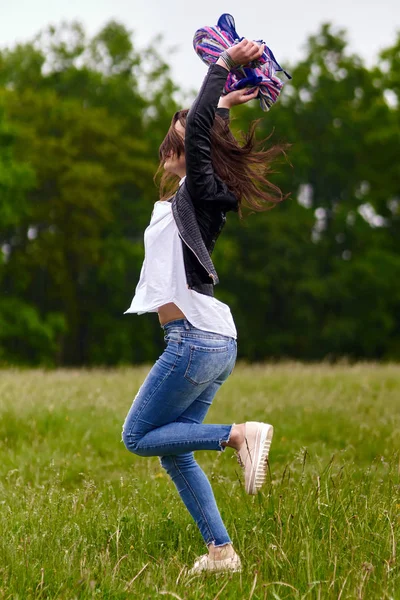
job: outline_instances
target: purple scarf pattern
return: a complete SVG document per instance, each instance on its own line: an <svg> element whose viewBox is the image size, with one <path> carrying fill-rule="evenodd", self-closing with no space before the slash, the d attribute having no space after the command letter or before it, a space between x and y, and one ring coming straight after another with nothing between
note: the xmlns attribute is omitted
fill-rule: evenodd
<svg viewBox="0 0 400 600"><path fill-rule="evenodd" d="M232 91L241 89L259 87L259 95L260 105L263 111L268 111L278 98L285 81L292 78L277 62L271 50L266 45L263 54L257 61L253 61L247 65L236 67L230 71L223 92L224 96ZM193 40L193 46L195 51L203 61L208 65L217 61L221 53L244 39L238 35L235 29L235 22L232 15L225 13L220 17L216 26L208 26L198 29L195 33ZM276 76L276 72L282 73L283 81ZM256 41L260 44L265 43L261 40Z"/></svg>

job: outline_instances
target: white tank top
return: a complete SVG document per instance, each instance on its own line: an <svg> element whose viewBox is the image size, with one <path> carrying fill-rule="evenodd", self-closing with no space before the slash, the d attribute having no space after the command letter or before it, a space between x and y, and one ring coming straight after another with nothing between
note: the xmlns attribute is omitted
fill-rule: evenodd
<svg viewBox="0 0 400 600"><path fill-rule="evenodd" d="M190 323L199 329L218 333L237 339L237 333L234 321L229 306L213 297L202 294L188 288L186 278L182 246L175 220L173 216L171 203L167 201L157 201L154 205L149 226L145 230L144 236L145 256L135 294L130 307L124 314L129 313L142 314L148 312L156 312L159 307L170 302L174 302L184 314Z"/></svg>

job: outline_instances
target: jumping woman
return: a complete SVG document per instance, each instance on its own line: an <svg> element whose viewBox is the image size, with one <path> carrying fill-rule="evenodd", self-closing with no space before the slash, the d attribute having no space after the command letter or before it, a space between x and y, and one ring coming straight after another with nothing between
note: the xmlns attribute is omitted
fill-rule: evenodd
<svg viewBox="0 0 400 600"><path fill-rule="evenodd" d="M280 191L264 177L270 162L282 149L275 146L266 151L254 151L254 126L241 147L229 129L229 107L255 99L259 90L240 90L221 96L231 65L245 65L262 55L264 45L244 39L224 52L209 68L199 93L190 110L181 110L174 114L169 131L160 147L161 199L155 203L150 222L144 234L145 258L129 313L157 312L166 344L165 350L151 369L139 390L123 425L123 441L128 450L140 456L159 456L161 464L173 481L184 503L197 525L208 549L195 563L189 574L205 571L241 571L241 563L222 520L208 479L195 460L192 452L202 450L224 451L226 447L235 449L239 463L243 467L246 493L255 494L264 482L273 429L272 425L259 422L235 424L202 424L219 388L233 371L237 353L237 334L230 308L214 297L213 287L219 280L210 256L225 222L227 211L239 212L243 200L256 211L265 210L282 199ZM271 191L262 190L262 184Z"/></svg>

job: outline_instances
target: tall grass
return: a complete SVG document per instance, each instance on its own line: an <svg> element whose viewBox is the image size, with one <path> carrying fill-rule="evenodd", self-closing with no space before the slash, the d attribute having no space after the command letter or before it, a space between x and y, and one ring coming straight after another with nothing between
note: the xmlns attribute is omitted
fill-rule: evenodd
<svg viewBox="0 0 400 600"><path fill-rule="evenodd" d="M183 568L206 550L199 533L157 458L140 458L127 452L121 440L121 425L132 401L149 368L55 372L7 370L0 372L0 599L149 599L156 598L205 599L358 599L400 599L400 573L397 547L400 529L400 371L397 365L307 366L296 364L238 366L217 395L205 422L228 423L262 419L275 425L275 434L271 450L269 479L262 492L253 498L244 493L242 474L233 452L197 452L195 456L210 478L225 523L243 562L243 573L188 577Z"/></svg>

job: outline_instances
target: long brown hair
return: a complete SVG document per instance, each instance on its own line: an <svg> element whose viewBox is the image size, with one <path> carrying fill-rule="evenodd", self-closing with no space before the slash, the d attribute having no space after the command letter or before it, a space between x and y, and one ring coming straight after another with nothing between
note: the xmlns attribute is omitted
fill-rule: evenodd
<svg viewBox="0 0 400 600"><path fill-rule="evenodd" d="M270 136L260 141L255 141L255 131L260 119L253 121L247 133L243 134L243 141L241 145L231 132L228 121L217 114L211 130L211 158L213 166L215 172L237 198L239 204L238 213L242 219L240 207L243 202L254 211L259 212L269 210L289 196L289 194L283 195L281 189L266 178L267 173L272 173L271 164L281 153L286 157L285 151L290 144L276 144L265 150L263 144L269 140ZM175 128L177 120L185 128L188 109L176 111L172 119L170 127L159 149L160 164L154 177L155 183L161 171L162 175L159 184L160 194L160 200L166 200L174 194L178 186L179 176L164 170L163 165L168 155L174 154L179 158L184 152L184 141Z"/></svg>

